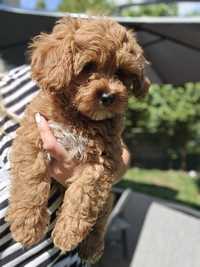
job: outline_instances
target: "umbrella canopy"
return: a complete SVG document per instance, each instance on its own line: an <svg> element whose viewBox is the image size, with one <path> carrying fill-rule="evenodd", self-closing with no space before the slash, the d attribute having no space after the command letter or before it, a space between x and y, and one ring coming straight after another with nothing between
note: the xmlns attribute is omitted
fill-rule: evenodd
<svg viewBox="0 0 200 267"><path fill-rule="evenodd" d="M177 85L190 81L195 82L200 81L200 18L151 18L143 17L139 18L125 17L114 17L123 25L136 30L139 42L144 49L146 58L150 61L151 65L147 70L152 81L159 83L171 83ZM25 53L27 45L31 38L42 31L49 32L52 28L56 20L67 13L57 13L21 10L23 9L9 8L0 4L0 53L2 58L9 64L16 66L26 62L26 58ZM80 15L73 14L75 17ZM87 17L83 15L81 17Z"/></svg>
<svg viewBox="0 0 200 267"><path fill-rule="evenodd" d="M200 81L200 72L199 74L200 66L200 19L187 19L175 18L155 19L139 20L135 26L137 30L140 43L144 48L146 57L151 63L150 73L153 79L154 80L160 83L171 83L177 85L190 81L195 82Z"/></svg>

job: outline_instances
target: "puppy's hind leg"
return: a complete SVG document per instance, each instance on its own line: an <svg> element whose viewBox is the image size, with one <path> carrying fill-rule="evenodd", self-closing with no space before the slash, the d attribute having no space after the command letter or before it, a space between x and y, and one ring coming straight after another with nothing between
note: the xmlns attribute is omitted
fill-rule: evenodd
<svg viewBox="0 0 200 267"><path fill-rule="evenodd" d="M46 163L42 152L38 152L36 159L30 156L29 160L16 160L16 162L13 162L11 193L10 202L8 210L6 219L10 224L10 228L13 238L17 241L21 243L26 246L30 246L40 241L44 234L47 227L49 218L47 210L47 204L49 195L50 187L50 181L48 177Z"/></svg>
<svg viewBox="0 0 200 267"><path fill-rule="evenodd" d="M106 229L108 218L112 210L113 206L114 199L113 194L110 194L110 196L104 206L98 217L97 221L92 230L88 235L81 243L79 246L79 256L84 260L92 264L96 263L101 257L103 253L104 249L104 241L106 230Z"/></svg>

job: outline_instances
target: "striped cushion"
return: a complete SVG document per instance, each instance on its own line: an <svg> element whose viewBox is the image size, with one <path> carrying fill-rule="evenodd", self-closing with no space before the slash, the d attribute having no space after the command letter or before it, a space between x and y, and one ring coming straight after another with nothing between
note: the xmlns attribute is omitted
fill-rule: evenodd
<svg viewBox="0 0 200 267"><path fill-rule="evenodd" d="M52 187L51 194L49 201L48 208L51 218L48 231L44 239L38 244L28 249L22 247L21 243L16 243L11 237L8 224L4 220L5 213L8 205L9 190L10 182L9 171L10 165L9 160L9 154L12 141L15 136L15 131L19 125L5 114L0 114L0 126L3 131L0 132L0 266L9 267L20 267L24 266L29 267L61 266L72 267L84 266L78 256L76 250L63 256L58 249L54 247L50 236L54 223L55 223L56 213L61 201L61 189L54 184ZM30 77L30 67L25 65L17 68L11 71L0 80L0 90L1 100L6 108L10 111L16 114L21 118L26 106L37 92L37 87Z"/></svg>

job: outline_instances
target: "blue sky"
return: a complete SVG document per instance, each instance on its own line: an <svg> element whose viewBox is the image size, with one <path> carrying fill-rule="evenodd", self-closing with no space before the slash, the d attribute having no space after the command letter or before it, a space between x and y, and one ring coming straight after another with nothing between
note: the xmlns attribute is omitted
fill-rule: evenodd
<svg viewBox="0 0 200 267"><path fill-rule="evenodd" d="M38 0L20 0L21 6L23 8L30 9L34 9L35 5L37 1ZM55 10L58 5L59 4L61 0L45 0L45 4L46 4L48 10Z"/></svg>
<svg viewBox="0 0 200 267"><path fill-rule="evenodd" d="M187 3L183 3L179 4L179 11L180 15L184 16L185 15L189 12L198 11L200 10L200 3L196 2L197 3L193 3L185 2Z"/></svg>

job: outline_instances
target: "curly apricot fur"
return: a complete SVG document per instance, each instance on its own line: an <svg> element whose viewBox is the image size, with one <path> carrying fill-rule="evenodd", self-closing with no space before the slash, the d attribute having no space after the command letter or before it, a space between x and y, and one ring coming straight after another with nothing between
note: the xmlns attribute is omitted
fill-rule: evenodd
<svg viewBox="0 0 200 267"><path fill-rule="evenodd" d="M122 159L123 144L121 135L123 131L123 115L127 105L128 95L131 92L137 96L143 95L147 91L149 84L144 76L144 67L145 61L142 50L138 44L132 32L127 30L116 22L107 18L97 19L81 19L63 18L56 25L50 34L41 34L33 40L30 53L31 57L32 77L37 83L41 90L27 108L12 147L11 160L11 168L12 182L10 202L7 219L11 226L11 231L14 238L26 246L30 246L41 240L48 225L47 203L49 195L50 181L48 174L48 163L43 150L39 144L40 136L34 118L35 112L40 112L49 120L64 124L66 128L86 138L88 142L84 155L84 160L80 160L70 177L66 177L67 188L52 236L55 245L64 251L69 251L80 244L80 254L92 261L102 253L106 221L111 210L110 197L112 185L116 182L125 170ZM103 92L115 95L113 103L107 107L103 106L98 97ZM93 241L96 245L94 249Z"/></svg>

